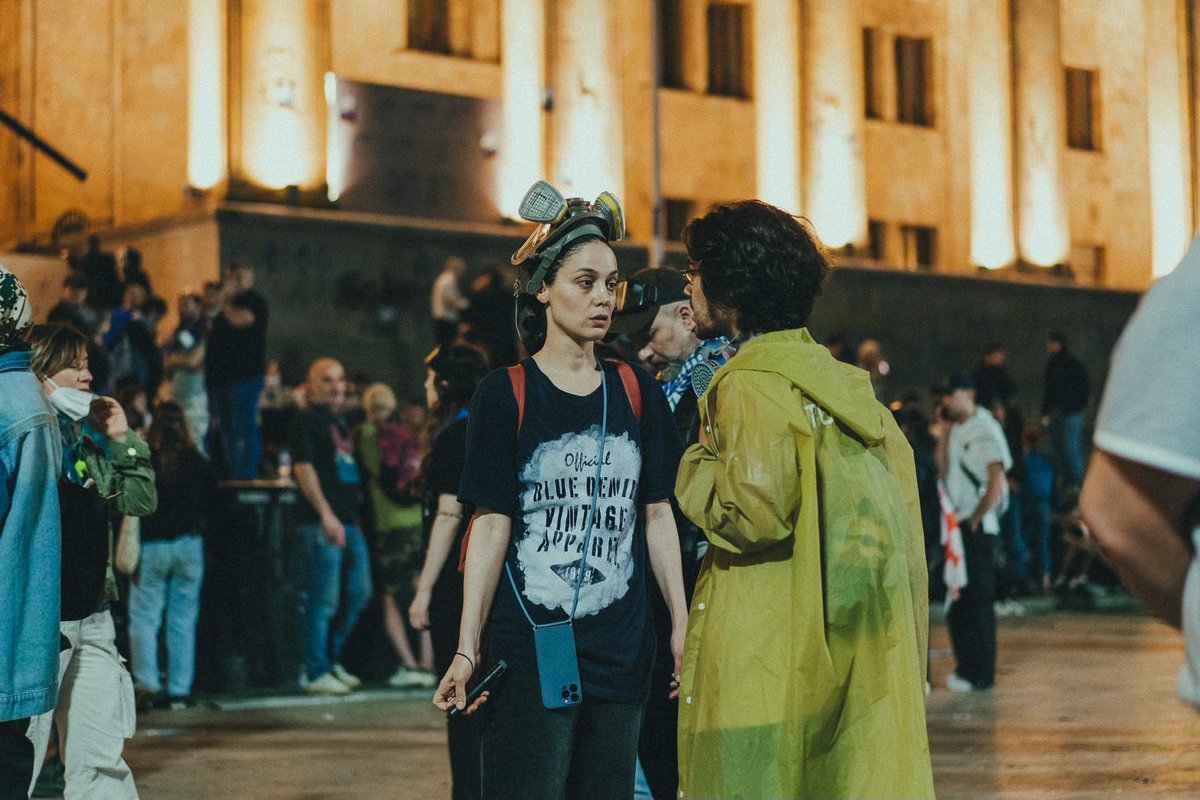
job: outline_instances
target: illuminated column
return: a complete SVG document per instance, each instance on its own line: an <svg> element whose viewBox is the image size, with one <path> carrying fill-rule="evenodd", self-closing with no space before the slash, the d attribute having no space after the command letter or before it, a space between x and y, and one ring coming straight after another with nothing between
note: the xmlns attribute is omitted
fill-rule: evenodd
<svg viewBox="0 0 1200 800"><path fill-rule="evenodd" d="M836 247L865 241L867 236L866 184L863 145L864 137L862 31L859 0L807 0L804 5L803 36L807 155L804 213L812 222L818 235L827 246Z"/></svg>
<svg viewBox="0 0 1200 800"><path fill-rule="evenodd" d="M756 0L752 4L753 59L756 154L756 190L759 198L793 213L801 212L800 190L799 11L796 0ZM818 226L818 235L825 236L824 231Z"/></svg>
<svg viewBox="0 0 1200 800"><path fill-rule="evenodd" d="M328 37L329 9L327 0L241 0L242 113L241 118L242 169L247 180L274 190L292 185L304 188L320 187L324 180L326 120L323 77L329 66Z"/></svg>
<svg viewBox="0 0 1200 800"><path fill-rule="evenodd" d="M970 56L966 61L969 72L968 106L970 153L970 259L973 264L993 269L1011 264L1016 259L1012 178L1011 73L1008 0L973 0L968 7L968 21Z"/></svg>
<svg viewBox="0 0 1200 800"><path fill-rule="evenodd" d="M1049 266L1068 261L1070 247L1067 212L1062 177L1062 151L1066 144L1064 71L1060 51L1060 13L1058 0L1013 0L1015 29L1014 33L1018 210L1018 242L1021 259L1036 265Z"/></svg>
<svg viewBox="0 0 1200 800"><path fill-rule="evenodd" d="M558 23L551 35L555 37L552 83L554 88L553 134L554 184L566 195L592 199L602 191L608 190L620 197L624 195L620 80L615 13L611 4L585 0L554 0Z"/></svg>
<svg viewBox="0 0 1200 800"><path fill-rule="evenodd" d="M543 0L503 0L501 12L501 65L503 100L502 107L504 139L499 155L499 207L502 214L515 219L524 192L537 180L544 176L544 153L542 111L542 99L545 29Z"/></svg>
<svg viewBox="0 0 1200 800"><path fill-rule="evenodd" d="M188 0L188 183L195 188L206 189L213 187L224 178L226 165L225 106L224 98L225 82L224 24L225 12L223 0Z"/></svg>
<svg viewBox="0 0 1200 800"><path fill-rule="evenodd" d="M1150 186L1152 250L1152 274L1156 277L1169 273L1182 257L1187 248L1192 231L1191 193L1189 183L1192 168L1188 139L1188 98L1186 21L1176 0L1144 0L1146 41L1148 135Z"/></svg>

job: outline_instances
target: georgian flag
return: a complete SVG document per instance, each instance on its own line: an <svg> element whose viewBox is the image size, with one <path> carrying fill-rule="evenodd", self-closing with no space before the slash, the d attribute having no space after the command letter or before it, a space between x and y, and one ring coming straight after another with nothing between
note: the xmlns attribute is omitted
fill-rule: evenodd
<svg viewBox="0 0 1200 800"><path fill-rule="evenodd" d="M938 492L941 511L941 543L944 553L944 581L947 588L945 604L947 609L957 599L968 582L964 548L961 530L954 510L948 498L943 482L938 480Z"/></svg>

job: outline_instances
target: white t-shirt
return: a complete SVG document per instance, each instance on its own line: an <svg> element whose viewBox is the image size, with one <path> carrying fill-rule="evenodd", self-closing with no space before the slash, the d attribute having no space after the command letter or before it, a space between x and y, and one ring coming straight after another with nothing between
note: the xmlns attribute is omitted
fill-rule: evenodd
<svg viewBox="0 0 1200 800"><path fill-rule="evenodd" d="M1096 426L1094 444L1110 454L1200 481L1200 379L1200 340L1195 327L1200 318L1200 240L1196 241L1174 271L1155 282L1142 299L1137 310L1117 344ZM1194 559L1189 569L1183 597L1183 628L1188 652L1178 680L1179 693L1187 702L1200 707L1200 561ZM1200 527L1191 533L1200 553Z"/></svg>
<svg viewBox="0 0 1200 800"><path fill-rule="evenodd" d="M1006 472L1012 467L1012 458L1002 427L986 409L978 406L973 416L953 426L950 432L947 473L945 477L946 492L960 521L964 521L976 508L987 488L989 464L1000 462ZM995 505L982 518L982 533L997 535L1000 530L999 515ZM1003 491L1008 492L1006 480ZM1002 499L998 506L1006 505Z"/></svg>
<svg viewBox="0 0 1200 800"><path fill-rule="evenodd" d="M436 320L443 320L453 322L458 322L460 312L466 308L468 304L458 288L458 276L449 271L442 271L434 281L431 293L431 317Z"/></svg>

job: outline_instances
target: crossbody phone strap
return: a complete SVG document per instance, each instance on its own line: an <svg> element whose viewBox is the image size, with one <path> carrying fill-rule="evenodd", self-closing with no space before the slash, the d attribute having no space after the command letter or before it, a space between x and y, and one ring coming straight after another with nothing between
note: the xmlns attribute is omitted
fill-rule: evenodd
<svg viewBox="0 0 1200 800"><path fill-rule="evenodd" d="M581 585L586 571L587 559L598 501L602 468L606 452L608 401L605 372L601 364L602 418L595 478L592 500L588 512L588 524L583 545L583 551L575 582L573 602L568 621L574 618L577 607ZM527 610L506 558L505 569L521 609L526 618L533 627L538 627Z"/></svg>

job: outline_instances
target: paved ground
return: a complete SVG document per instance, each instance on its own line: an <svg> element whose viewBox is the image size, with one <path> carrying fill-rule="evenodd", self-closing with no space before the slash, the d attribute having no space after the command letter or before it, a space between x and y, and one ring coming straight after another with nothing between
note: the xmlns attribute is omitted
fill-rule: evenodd
<svg viewBox="0 0 1200 800"><path fill-rule="evenodd" d="M952 667L944 626L934 624L933 692L927 705L936 784L940 798L1200 798L1200 717L1174 699L1173 684L1182 649L1176 633L1136 614L1054 614L1002 620L1000 632L1001 673L995 694L962 696L940 688ZM145 800L324 800L328 798L440 798L449 796L442 718L423 697L380 690L350 701L270 708L198 709L145 715L127 753Z"/></svg>

